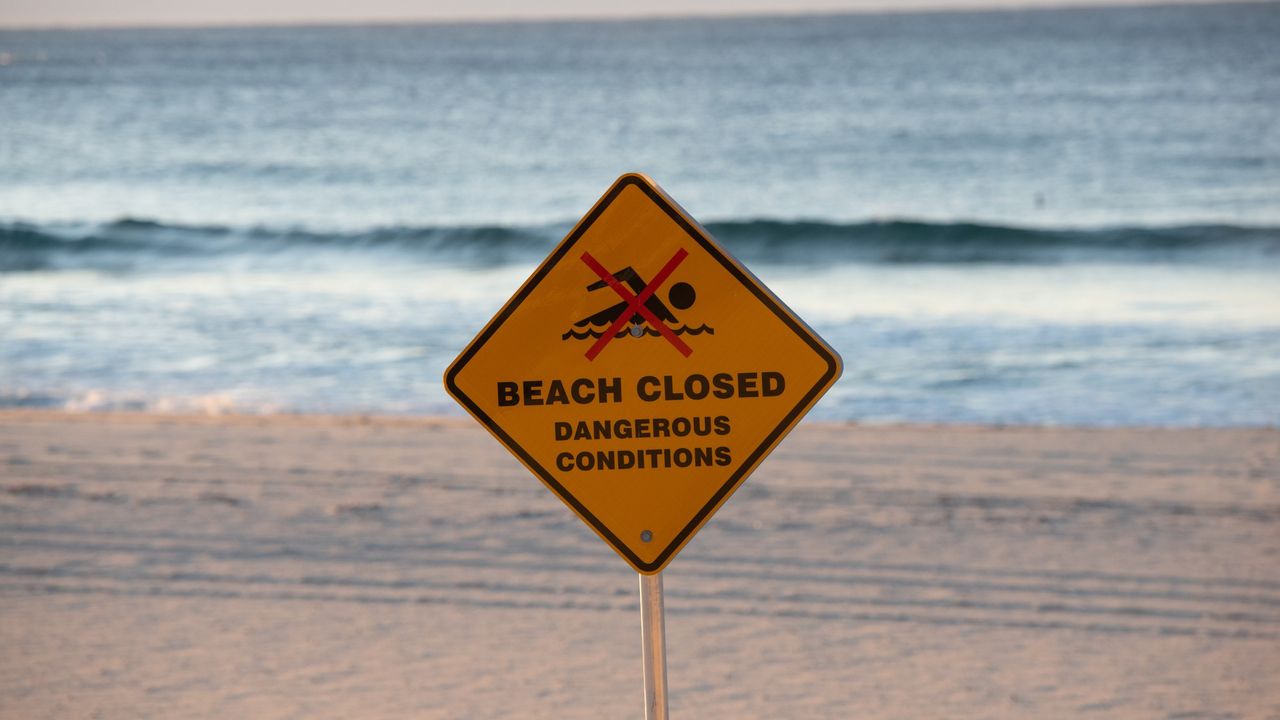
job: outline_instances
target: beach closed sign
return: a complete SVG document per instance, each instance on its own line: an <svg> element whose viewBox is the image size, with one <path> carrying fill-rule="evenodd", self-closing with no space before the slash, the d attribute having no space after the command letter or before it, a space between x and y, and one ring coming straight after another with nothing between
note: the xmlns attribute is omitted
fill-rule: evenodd
<svg viewBox="0 0 1280 720"><path fill-rule="evenodd" d="M660 572L841 374L840 357L647 177L630 173L619 178L445 372L445 388L514 455L640 573Z"/></svg>

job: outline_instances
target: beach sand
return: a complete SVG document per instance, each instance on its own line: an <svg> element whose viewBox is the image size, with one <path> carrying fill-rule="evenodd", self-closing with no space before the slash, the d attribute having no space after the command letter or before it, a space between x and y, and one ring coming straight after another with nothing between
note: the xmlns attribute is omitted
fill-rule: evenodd
<svg viewBox="0 0 1280 720"><path fill-rule="evenodd" d="M278 416L197 417L9 411L0 414L0 718L634 718L642 716L637 582L631 569L473 422L464 420ZM665 573L671 709L675 718L1266 718L1280 715L1280 431L906 427L804 424L744 485Z"/></svg>

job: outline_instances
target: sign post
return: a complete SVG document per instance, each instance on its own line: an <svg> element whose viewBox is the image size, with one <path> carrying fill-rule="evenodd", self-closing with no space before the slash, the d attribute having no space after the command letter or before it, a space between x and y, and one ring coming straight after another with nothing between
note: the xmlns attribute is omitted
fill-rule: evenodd
<svg viewBox="0 0 1280 720"><path fill-rule="evenodd" d="M661 572L840 375L841 358L648 177L631 173L620 177L451 364L444 377L447 392L640 574L647 718L666 718L665 645Z"/></svg>
<svg viewBox="0 0 1280 720"><path fill-rule="evenodd" d="M641 615L643 671L645 699L645 720L668 720L667 682L665 640L665 624L662 573L639 574Z"/></svg>

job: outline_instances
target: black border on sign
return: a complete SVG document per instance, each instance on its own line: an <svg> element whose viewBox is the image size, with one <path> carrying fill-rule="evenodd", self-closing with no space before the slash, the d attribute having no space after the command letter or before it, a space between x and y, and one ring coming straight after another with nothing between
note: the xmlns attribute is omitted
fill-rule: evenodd
<svg viewBox="0 0 1280 720"><path fill-rule="evenodd" d="M746 475L763 459L817 399L839 376L841 369L840 357L795 316L752 275L715 243L703 229L691 220L659 189L646 178L637 174L627 174L618 179L609 190L447 369L444 378L447 391L598 533L639 571L648 574L659 572L692 537L727 498L745 479ZM827 363L827 370L775 427L764 440L733 472L713 496L652 562L644 562L614 533L581 503L464 392L457 386L456 377L478 351L572 248L627 186L635 186L643 192L696 242L805 342Z"/></svg>

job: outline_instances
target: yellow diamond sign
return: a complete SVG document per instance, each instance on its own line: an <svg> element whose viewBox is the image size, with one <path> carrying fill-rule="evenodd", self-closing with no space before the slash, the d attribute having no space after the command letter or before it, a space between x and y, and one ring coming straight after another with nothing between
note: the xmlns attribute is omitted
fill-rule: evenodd
<svg viewBox="0 0 1280 720"><path fill-rule="evenodd" d="M450 366L444 377L448 392L640 573L659 573L841 374L841 358L646 176L629 173L615 183Z"/></svg>

